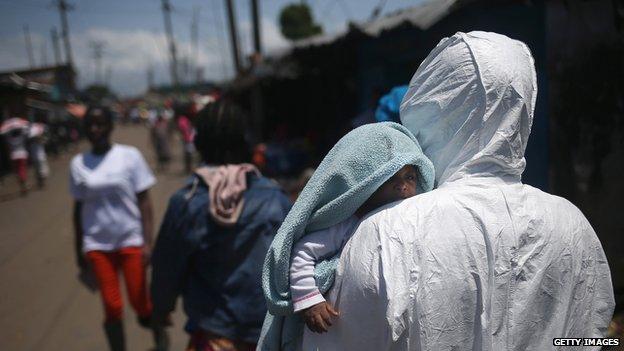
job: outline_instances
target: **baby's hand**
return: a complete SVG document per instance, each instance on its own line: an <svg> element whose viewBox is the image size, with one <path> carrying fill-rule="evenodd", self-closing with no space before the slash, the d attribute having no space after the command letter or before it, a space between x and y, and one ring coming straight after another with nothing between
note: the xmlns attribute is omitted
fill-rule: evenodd
<svg viewBox="0 0 624 351"><path fill-rule="evenodd" d="M310 330L316 333L323 333L328 331L328 327L332 325L332 319L340 314L330 305L326 302L321 302L304 310L303 313L304 320L306 324Z"/></svg>

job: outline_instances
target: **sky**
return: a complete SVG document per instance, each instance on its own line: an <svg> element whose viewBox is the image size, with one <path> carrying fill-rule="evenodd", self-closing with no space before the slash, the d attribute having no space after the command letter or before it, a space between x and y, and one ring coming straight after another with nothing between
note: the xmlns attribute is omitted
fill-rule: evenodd
<svg viewBox="0 0 624 351"><path fill-rule="evenodd" d="M82 88L93 83L108 72L110 85L115 92L124 96L138 95L145 91L148 85L147 70L152 67L155 85L169 84L168 55L161 0L73 0L74 9L68 13L70 36L74 60L78 71L78 85ZM173 9L172 14L173 31L177 42L178 58L191 57L191 41L190 26L195 13L198 19L199 43L197 53L197 62L206 80L220 80L232 77L233 69L225 11L225 0L170 0ZM50 32L54 26L60 31L60 17L53 0L0 0L0 71L30 67L25 43L24 26L29 28L36 66L55 63ZM322 26L325 33L333 33L344 29L350 21L360 22L366 20L377 5L384 2L382 15L419 4L422 0L306 0L312 9L315 20ZM267 54L288 47L289 42L281 35L278 24L279 11L288 4L302 0L258 0L260 7L263 49ZM233 0L237 19L241 50L245 58L252 50L250 0ZM94 42L103 43L102 74L97 75L92 46Z"/></svg>

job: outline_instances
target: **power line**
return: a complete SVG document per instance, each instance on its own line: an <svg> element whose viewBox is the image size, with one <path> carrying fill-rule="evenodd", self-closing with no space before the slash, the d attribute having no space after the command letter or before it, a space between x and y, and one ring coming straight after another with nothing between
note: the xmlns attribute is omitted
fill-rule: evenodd
<svg viewBox="0 0 624 351"><path fill-rule="evenodd" d="M201 21L206 22L210 27L210 32L214 34L209 36L209 42L207 47L213 47L214 52L218 53L218 59L220 63L222 73L220 78L224 79L227 75L228 67L228 61L226 57L228 49L226 42L227 38L227 29L222 17L228 15L223 7L221 0L209 0L213 3L209 6L209 10L201 12L197 16L198 22ZM171 8L171 13L176 16L192 21L194 16L194 10L177 5ZM160 52L161 52L156 42L155 43Z"/></svg>

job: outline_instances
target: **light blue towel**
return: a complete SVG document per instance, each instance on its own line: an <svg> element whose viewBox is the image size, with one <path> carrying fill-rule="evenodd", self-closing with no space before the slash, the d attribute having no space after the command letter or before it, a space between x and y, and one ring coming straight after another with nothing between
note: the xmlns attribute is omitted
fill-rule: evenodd
<svg viewBox="0 0 624 351"><path fill-rule="evenodd" d="M420 175L419 186L421 192L432 190L434 182L434 169L432 163L423 153L414 136L402 125L391 122L384 122L365 125L355 129L343 137L328 153L302 191L277 233L266 256L263 269L263 288L269 311L265 319L259 343L259 350L295 350L300 342L303 330L303 322L299 314L293 314L293 307L290 293L289 271L293 244L307 233L327 228L346 220L385 182L404 166L411 164L417 167ZM318 263L315 269L315 278L321 294L327 292L333 283L335 273L340 253L329 259Z"/></svg>

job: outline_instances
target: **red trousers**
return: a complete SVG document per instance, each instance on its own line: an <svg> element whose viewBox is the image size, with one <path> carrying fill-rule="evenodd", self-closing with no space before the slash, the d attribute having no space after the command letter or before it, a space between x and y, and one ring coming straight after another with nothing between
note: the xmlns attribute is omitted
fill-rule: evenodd
<svg viewBox="0 0 624 351"><path fill-rule="evenodd" d="M146 272L142 257L142 249L139 247L127 247L119 250L110 252L98 251L90 251L86 254L94 272L97 280L104 306L106 315L106 322L114 322L122 320L123 310L123 305L118 276L117 272L120 268L123 274L128 295L131 305L140 318L148 318L151 316L152 308L146 281Z"/></svg>
<svg viewBox="0 0 624 351"><path fill-rule="evenodd" d="M25 183L27 179L27 159L13 159L12 161L15 172L18 178L21 183Z"/></svg>

